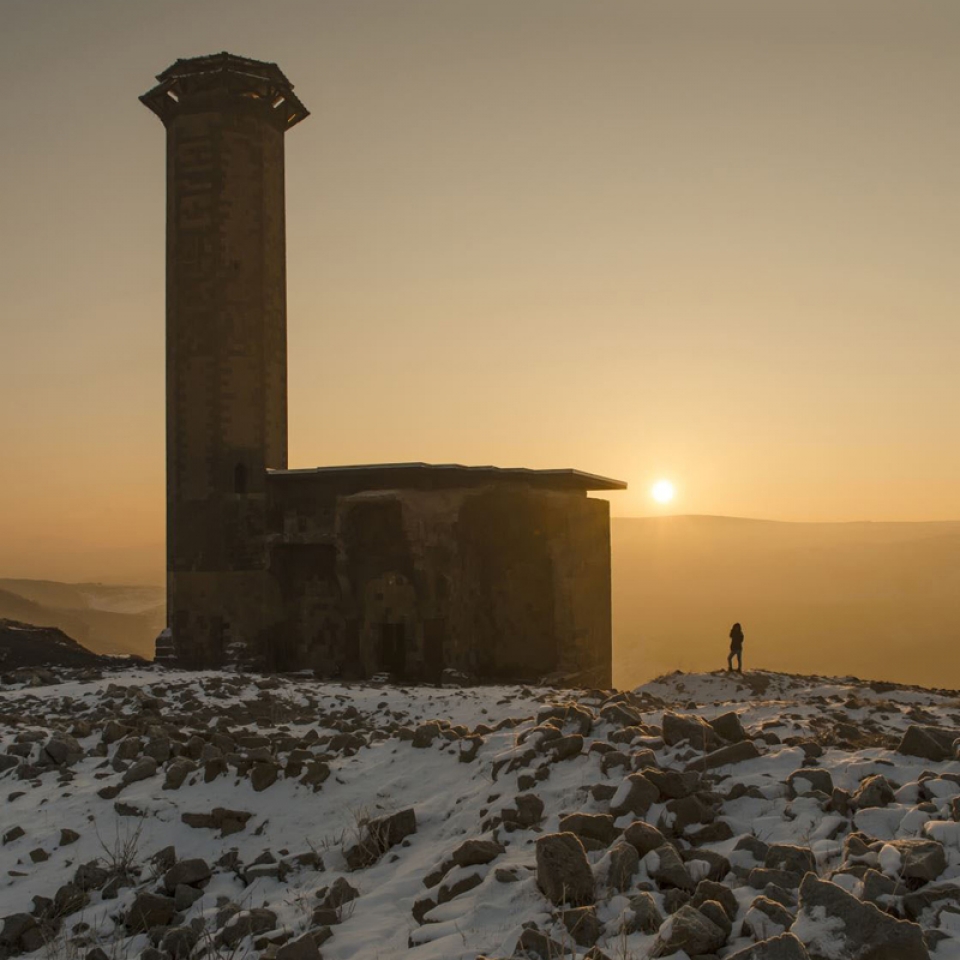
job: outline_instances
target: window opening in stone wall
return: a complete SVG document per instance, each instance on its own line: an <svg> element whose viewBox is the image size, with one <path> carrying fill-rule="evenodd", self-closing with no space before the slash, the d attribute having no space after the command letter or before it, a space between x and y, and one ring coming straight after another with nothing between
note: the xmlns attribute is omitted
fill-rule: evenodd
<svg viewBox="0 0 960 960"><path fill-rule="evenodd" d="M246 467L243 463L238 463L235 468L234 473L235 494L246 494L247 490L247 474Z"/></svg>

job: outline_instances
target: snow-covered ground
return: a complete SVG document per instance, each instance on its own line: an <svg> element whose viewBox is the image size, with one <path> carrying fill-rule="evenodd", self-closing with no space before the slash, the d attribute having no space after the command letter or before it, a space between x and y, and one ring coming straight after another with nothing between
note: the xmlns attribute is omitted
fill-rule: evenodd
<svg viewBox="0 0 960 960"><path fill-rule="evenodd" d="M960 701L956 694L858 681L765 673L670 675L625 694L500 686L441 689L150 669L6 685L0 695L0 905L0 957L37 950L36 956L148 956L298 957L351 958L430 960L568 953L620 960L653 956L731 956L759 941L771 940L763 957L803 957L798 940L772 940L791 927L811 957L871 959L869 936L904 939L899 956L960 960L960 769L952 739L960 736Z"/></svg>

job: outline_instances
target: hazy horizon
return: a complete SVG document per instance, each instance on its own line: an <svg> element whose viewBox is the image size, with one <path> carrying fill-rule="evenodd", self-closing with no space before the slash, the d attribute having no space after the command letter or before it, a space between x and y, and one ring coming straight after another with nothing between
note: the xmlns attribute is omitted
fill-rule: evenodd
<svg viewBox="0 0 960 960"><path fill-rule="evenodd" d="M677 515L655 518L614 518L612 526L613 682L627 688L673 670L702 671L725 667L730 623L740 621L745 626L745 669L767 668L787 672L861 677L960 689L960 664L955 655L960 629L960 521L807 523ZM105 588L103 596L91 589L92 573L71 589L56 582L15 582L0 570L0 615L35 622L46 620L86 643L98 638L104 650L152 655L152 643L163 622L163 587L160 583L140 593L128 587ZM162 570L162 550L154 550L154 566Z"/></svg>

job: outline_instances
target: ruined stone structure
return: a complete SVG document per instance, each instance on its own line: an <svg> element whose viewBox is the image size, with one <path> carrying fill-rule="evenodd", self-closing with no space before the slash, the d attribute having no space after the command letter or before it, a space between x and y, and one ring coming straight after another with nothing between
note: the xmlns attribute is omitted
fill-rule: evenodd
<svg viewBox="0 0 960 960"><path fill-rule="evenodd" d="M484 678L533 679L548 674L577 675L583 682L610 683L611 663L609 510L606 501L587 498L586 491L623 489L625 484L579 472L408 464L288 470L287 445L284 134L309 114L277 65L223 54L175 62L141 100L162 120L167 132L167 483L168 625L157 652L192 668L237 662L278 670L312 668L322 675L367 676L383 671L403 678L437 678L446 667Z"/></svg>

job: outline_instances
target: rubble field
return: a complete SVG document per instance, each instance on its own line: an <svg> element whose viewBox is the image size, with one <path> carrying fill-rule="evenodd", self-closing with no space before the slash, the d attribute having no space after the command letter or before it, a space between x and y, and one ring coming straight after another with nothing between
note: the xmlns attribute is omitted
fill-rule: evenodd
<svg viewBox="0 0 960 960"><path fill-rule="evenodd" d="M24 955L48 958L178 960L195 957L294 960L457 960L461 958L755 960L960 960L960 694L884 683L760 672L669 675L627 692L513 686L433 687L318 681L310 677L181 672L154 667L17 669L0 682L0 959Z"/></svg>

